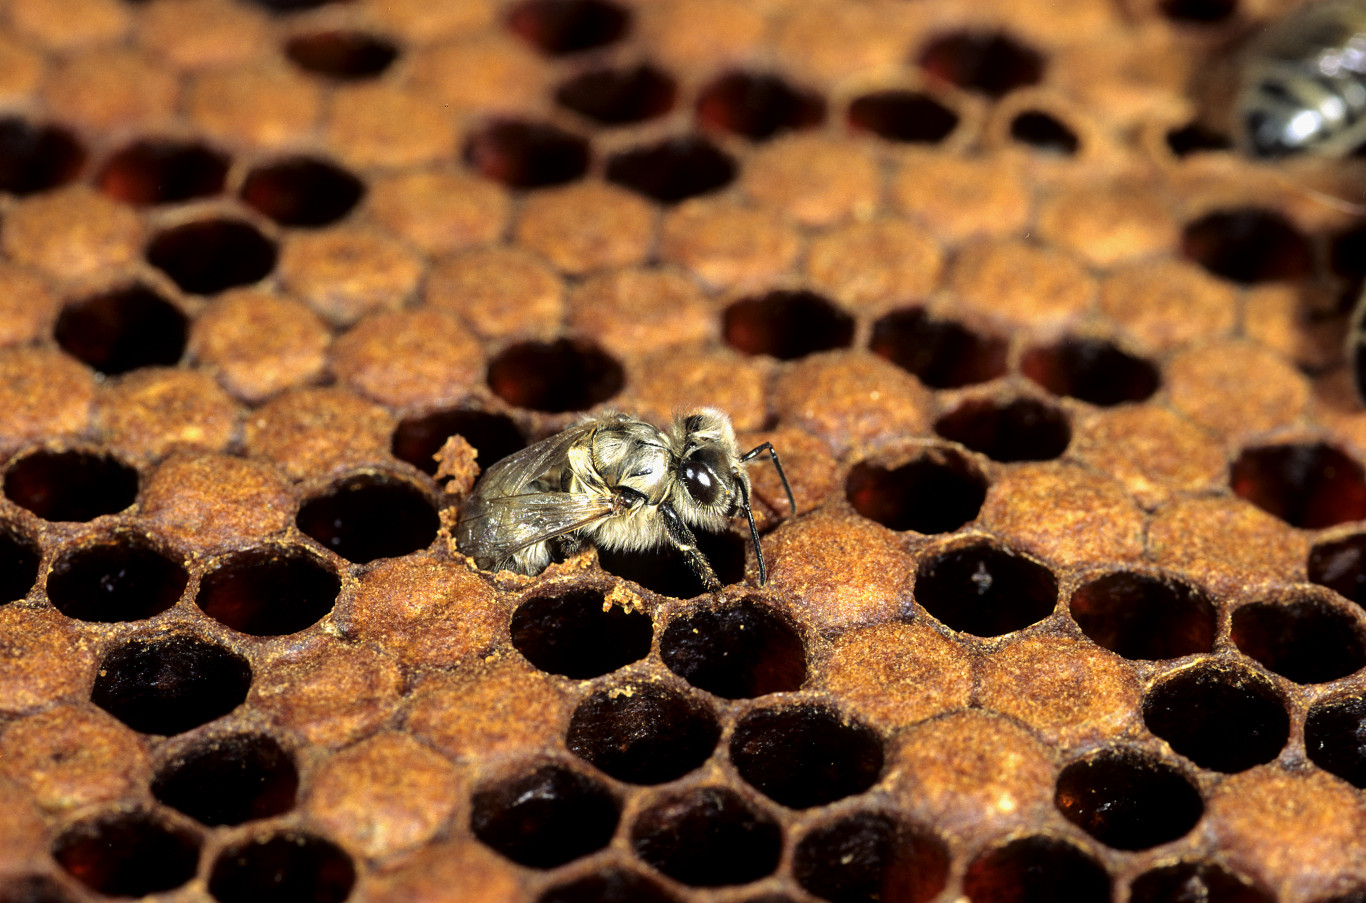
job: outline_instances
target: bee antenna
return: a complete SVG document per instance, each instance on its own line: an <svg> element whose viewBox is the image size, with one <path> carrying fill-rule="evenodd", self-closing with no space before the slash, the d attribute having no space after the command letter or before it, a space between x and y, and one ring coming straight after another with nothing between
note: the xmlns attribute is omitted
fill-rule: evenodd
<svg viewBox="0 0 1366 903"><path fill-rule="evenodd" d="M742 499L742 506L749 525L759 567L759 587L765 586L766 581L766 565L760 543L760 539L752 512L748 490L743 480L736 480L736 485L739 487Z"/></svg>

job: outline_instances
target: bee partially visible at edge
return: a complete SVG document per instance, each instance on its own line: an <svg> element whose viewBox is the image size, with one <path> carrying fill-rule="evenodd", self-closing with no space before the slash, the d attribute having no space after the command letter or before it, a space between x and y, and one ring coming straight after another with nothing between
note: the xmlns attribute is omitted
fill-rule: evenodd
<svg viewBox="0 0 1366 903"><path fill-rule="evenodd" d="M617 411L587 419L492 465L461 506L455 532L456 546L482 569L538 574L553 560L562 560L587 545L607 550L640 551L670 545L679 550L709 592L722 587L709 561L698 549L692 529L718 530L742 511L747 519L758 561L760 586L766 582L767 572L751 507L751 486L744 464L767 451L780 477L793 513L796 503L776 451L768 441L741 455L729 417L717 409L701 409L676 418L666 431Z"/></svg>

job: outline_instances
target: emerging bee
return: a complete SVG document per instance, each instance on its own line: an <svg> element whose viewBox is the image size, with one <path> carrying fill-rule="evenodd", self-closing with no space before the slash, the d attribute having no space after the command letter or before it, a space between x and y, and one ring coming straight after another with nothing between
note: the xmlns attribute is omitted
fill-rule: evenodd
<svg viewBox="0 0 1366 903"><path fill-rule="evenodd" d="M672 544L710 592L722 587L707 559L698 549L691 527L716 531L742 510L747 519L758 560L760 586L766 581L766 568L751 508L749 479L743 464L768 451L795 514L795 501L777 454L769 442L740 455L730 419L717 409L702 409L674 419L667 432L617 411L588 419L496 463L484 474L462 506L454 535L459 549L484 569L506 569L529 575L540 573L552 560L562 560L587 544L610 550L638 551Z"/></svg>

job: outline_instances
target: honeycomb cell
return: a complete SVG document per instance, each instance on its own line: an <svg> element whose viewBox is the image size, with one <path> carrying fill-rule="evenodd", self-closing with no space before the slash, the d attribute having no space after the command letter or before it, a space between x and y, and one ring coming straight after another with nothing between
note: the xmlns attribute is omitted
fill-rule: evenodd
<svg viewBox="0 0 1366 903"><path fill-rule="evenodd" d="M927 611L951 629L983 637L997 636L1024 628L1049 616L1056 606L1058 590L1057 577L1043 564L988 542L977 541L925 557L916 572L915 599Z"/></svg>
<svg viewBox="0 0 1366 903"><path fill-rule="evenodd" d="M756 599L746 597L735 603L713 608L692 608L672 620L660 637L660 655L665 665L695 687L727 699L753 698L771 693L796 691L806 682L807 670L804 644L799 631L771 607Z"/></svg>
<svg viewBox="0 0 1366 903"><path fill-rule="evenodd" d="M345 30L328 30L295 35L287 40L284 48L285 56L297 66L305 71L342 82L360 81L378 77L396 60L399 50L394 43L376 35L361 31Z"/></svg>
<svg viewBox="0 0 1366 903"><path fill-rule="evenodd" d="M170 609L180 597L188 583L188 575L183 562L148 539L132 533L121 533L100 543L63 551L53 563L47 579L47 594L54 607L69 617L85 621L107 623L147 619Z"/></svg>
<svg viewBox="0 0 1366 903"><path fill-rule="evenodd" d="M1128 659L1145 660L1169 659L1212 651L1217 629L1217 612L1212 599L1202 590L1175 577L1119 571L1087 582L1073 593L1070 603L1070 614L1087 636L1099 645Z"/></svg>
<svg viewBox="0 0 1366 903"><path fill-rule="evenodd" d="M1025 353L1020 364L1023 374L1055 395L1071 397L1102 407L1145 401L1157 391L1160 381L1159 371L1151 362L1127 353L1108 341L1076 338L1065 340L1055 345L1032 348Z"/></svg>
<svg viewBox="0 0 1366 903"><path fill-rule="evenodd" d="M554 98L559 105L603 126L627 125L645 121L667 113L674 105L676 93L675 82L667 73L652 65L644 63L632 66L612 68L596 68L574 75L556 88Z"/></svg>
<svg viewBox="0 0 1366 903"><path fill-rule="evenodd" d="M512 188L529 189L560 185L577 180L587 172L590 158L588 141L550 124L498 118L472 131L464 146L463 158L467 165L482 175Z"/></svg>
<svg viewBox="0 0 1366 903"><path fill-rule="evenodd" d="M653 880L633 872L617 868L605 868L589 875L550 887L536 898L537 903L677 903L677 898Z"/></svg>
<svg viewBox="0 0 1366 903"><path fill-rule="evenodd" d="M378 559L405 555L428 547L436 536L439 520L433 501L423 492L409 483L379 474L361 474L344 479L322 494L303 503L296 518L297 528L348 561L360 564Z"/></svg>
<svg viewBox="0 0 1366 903"><path fill-rule="evenodd" d="M834 903L927 903L938 895L947 883L950 857L948 849L940 839L902 824L893 816L880 812L858 812L812 830L799 841L794 854L793 875L801 886L816 896Z"/></svg>
<svg viewBox="0 0 1366 903"><path fill-rule="evenodd" d="M1240 650L1272 671L1300 684L1324 683L1354 673L1366 664L1366 642L1359 614L1318 595L1304 594L1288 598L1248 604L1235 609L1231 621L1231 639Z"/></svg>
<svg viewBox="0 0 1366 903"><path fill-rule="evenodd" d="M716 715L707 704L659 684L632 684L609 687L594 694L578 705L571 718L565 742L568 749L613 778L632 784L660 784L679 778L700 766L709 758L721 735Z"/></svg>
<svg viewBox="0 0 1366 903"><path fill-rule="evenodd" d="M232 553L203 577L195 602L204 613L234 630L254 636L283 636L304 630L331 612L341 587L340 579L331 567L302 547L268 546Z"/></svg>
<svg viewBox="0 0 1366 903"><path fill-rule="evenodd" d="M117 375L142 367L177 364L184 352L188 331L188 320L178 307L147 286L135 284L124 288L88 297L66 305L58 316L54 328L54 338L64 351L99 372L108 375Z"/></svg>
<svg viewBox="0 0 1366 903"><path fill-rule="evenodd" d="M696 103L697 120L704 127L734 134L756 142L766 141L784 132L801 130L821 125L825 115L825 102L819 94L793 85L780 75L761 72L736 71L723 74L701 88Z"/></svg>
<svg viewBox="0 0 1366 903"><path fill-rule="evenodd" d="M771 816L755 809L734 791L719 787L704 787L685 794L656 802L638 816L631 830L631 843L637 855L644 861L676 881L695 887L713 887L749 883L772 873L778 865L782 846L782 829Z"/></svg>
<svg viewBox="0 0 1366 903"><path fill-rule="evenodd" d="M125 510L137 499L139 478L136 470L114 457L85 451L57 451L38 450L13 462L5 472L4 493L8 499L50 522L87 522L100 516Z"/></svg>
<svg viewBox="0 0 1366 903"><path fill-rule="evenodd" d="M761 709L744 716L735 728L730 744L730 759L743 779L775 801L792 809L806 809L866 791L880 777L884 755L879 738L872 730L831 710L810 704L786 707Z"/></svg>
<svg viewBox="0 0 1366 903"><path fill-rule="evenodd" d="M726 344L749 355L768 355L781 360L793 360L832 349L849 347L852 343L855 324L853 318L823 296L804 290L775 290L765 294L741 299L731 304L723 313L722 330Z"/></svg>
<svg viewBox="0 0 1366 903"><path fill-rule="evenodd" d="M1080 148L1080 141L1075 132L1064 123L1048 113L1035 110L1026 110L1015 116L1010 122L1009 133L1013 140L1040 152L1066 157L1074 156Z"/></svg>
<svg viewBox="0 0 1366 903"><path fill-rule="evenodd" d="M1366 696L1347 696L1318 702L1309 710L1304 729L1306 751L1310 760L1320 767L1359 788L1366 788L1366 749L1361 742L1361 737L1366 735Z"/></svg>
<svg viewBox="0 0 1366 903"><path fill-rule="evenodd" d="M716 192L730 184L738 173L737 165L731 157L700 136L684 136L618 153L609 159L605 171L607 180L663 204L674 204L687 199Z"/></svg>
<svg viewBox="0 0 1366 903"><path fill-rule="evenodd" d="M1002 337L977 333L954 321L932 317L921 307L898 310L881 317L873 325L869 346L870 350L915 375L926 385L935 388L957 388L989 381L1006 373L1008 342Z"/></svg>
<svg viewBox="0 0 1366 903"><path fill-rule="evenodd" d="M591 343L580 340L562 338L551 342L523 342L508 347L488 364L487 383L496 396L515 406L553 413L584 410L611 399L620 392L625 382L625 375L620 363Z"/></svg>
<svg viewBox="0 0 1366 903"><path fill-rule="evenodd" d="M523 0L508 11L506 19L507 26L513 33L544 54L551 56L567 55L614 43L624 36L631 24L632 15L629 10L607 0Z"/></svg>
<svg viewBox="0 0 1366 903"><path fill-rule="evenodd" d="M300 156L283 159L253 168L246 176L240 192L242 200L248 205L282 226L303 227L320 227L339 221L352 211L365 194L365 186L356 176L334 163L317 158Z"/></svg>
<svg viewBox="0 0 1366 903"><path fill-rule="evenodd" d="M233 825L286 813L294 807L299 778L292 757L270 735L245 733L209 739L176 755L159 769L151 786L152 794L163 803L209 826Z"/></svg>
<svg viewBox="0 0 1366 903"><path fill-rule="evenodd" d="M86 152L74 135L64 129L49 125L37 125L18 117L0 117L0 192L23 196L50 190L71 182L78 176L85 163Z"/></svg>
<svg viewBox="0 0 1366 903"><path fill-rule="evenodd" d="M1167 146L1176 157L1181 158L1199 153L1229 150L1233 147L1233 143L1227 136L1213 131L1195 121L1184 126L1168 131L1165 138Z"/></svg>
<svg viewBox="0 0 1366 903"><path fill-rule="evenodd" d="M95 177L95 184L107 195L123 202L137 206L151 206L176 203L217 195L223 190L230 162L229 156L202 143L169 139L143 139L121 148L108 158Z"/></svg>
<svg viewBox="0 0 1366 903"><path fill-rule="evenodd" d="M653 592L675 599L692 599L706 592L707 588L688 563L683 554L669 545L640 551L598 549L599 564L604 571L635 583ZM753 541L737 532L715 532L694 530L698 549L711 565L719 581L725 586L744 582L747 552Z"/></svg>
<svg viewBox="0 0 1366 903"><path fill-rule="evenodd" d="M24 598L36 582L41 553L39 545L18 527L0 522L0 605Z"/></svg>
<svg viewBox="0 0 1366 903"><path fill-rule="evenodd" d="M208 876L208 892L218 903L293 903L304 899L313 903L341 903L348 898L356 879L355 866L345 851L325 839L308 834L290 832L249 839L224 849L214 861Z"/></svg>
<svg viewBox="0 0 1366 903"><path fill-rule="evenodd" d="M430 474L436 474L437 464L434 458L450 436L462 436L477 452L477 463L481 471L487 471L492 465L526 446L526 439L513 420L505 416L472 409L461 408L439 411L402 421L393 432L392 451L395 456Z"/></svg>
<svg viewBox="0 0 1366 903"><path fill-rule="evenodd" d="M919 53L917 63L930 75L959 87L998 99L1013 90L1040 83L1045 72L1045 59L1039 52L1005 33L996 31L961 31L943 35L930 41Z"/></svg>
<svg viewBox="0 0 1366 903"><path fill-rule="evenodd" d="M187 830L169 826L149 812L134 810L84 820L64 831L53 844L52 855L61 867L92 891L108 896L139 897L180 887L195 875L201 839Z"/></svg>
<svg viewBox="0 0 1366 903"><path fill-rule="evenodd" d="M1313 268L1313 250L1307 238L1280 213L1260 208L1242 208L1212 212L1189 223L1184 228L1181 241L1181 253L1213 274L1243 285L1295 280L1309 275Z"/></svg>
<svg viewBox="0 0 1366 903"><path fill-rule="evenodd" d="M892 468L875 461L862 461L853 466L845 482L846 498L859 514L893 530L902 531L911 530L924 534L949 533L976 519L986 495L988 480L971 461L951 448L926 447L913 460Z"/></svg>
<svg viewBox="0 0 1366 903"><path fill-rule="evenodd" d="M1201 818L1204 808L1200 794L1190 779L1174 766L1155 757L1133 750L1116 749L1103 751L1072 763L1062 770L1056 783L1055 804L1065 817L1107 846L1124 850L1143 850L1174 840L1187 834Z"/></svg>
<svg viewBox="0 0 1366 903"><path fill-rule="evenodd" d="M1244 449L1230 468L1230 487L1235 494L1293 526L1309 529L1317 529L1366 518L1366 472L1359 463L1337 448L1323 443L1269 445Z"/></svg>
<svg viewBox="0 0 1366 903"><path fill-rule="evenodd" d="M1045 836L1026 836L1008 842L985 852L968 865L963 881L963 890L966 897L975 903L1041 903L1064 900L1074 903L1102 903L1111 899L1111 878L1102 865L1091 856L1067 841Z"/></svg>
<svg viewBox="0 0 1366 903"><path fill-rule="evenodd" d="M1143 717L1148 729L1169 743L1174 750L1201 767L1225 773L1236 773L1277 758L1289 736L1289 716L1284 702L1269 680L1245 667L1209 662L1178 671L1150 688L1143 703Z"/></svg>
<svg viewBox="0 0 1366 903"><path fill-rule="evenodd" d="M1052 460L1062 456L1071 442L1071 427L1066 414L1056 406L1034 398L1022 397L1003 402L992 398L966 401L942 416L935 423L935 431L941 436L1003 463Z"/></svg>
<svg viewBox="0 0 1366 903"><path fill-rule="evenodd" d="M1236 12L1239 5L1238 0L1159 0L1156 7L1167 18L1177 22L1203 25L1216 23L1226 20Z"/></svg>
<svg viewBox="0 0 1366 903"><path fill-rule="evenodd" d="M613 606L604 612L605 595L601 590L581 589L557 595L533 596L521 603L513 613L509 629L513 646L538 669L576 679L587 679L605 674L645 657L649 652L653 636L653 626L649 617L641 612L630 612Z"/></svg>
<svg viewBox="0 0 1366 903"><path fill-rule="evenodd" d="M607 845L615 831L620 814L619 804L612 794L597 781L562 766L550 764L475 791L472 802L471 829L480 841L512 861L534 868L549 869L589 854Z"/></svg>
<svg viewBox="0 0 1366 903"><path fill-rule="evenodd" d="M1359 605L1366 606L1366 534L1358 533L1319 543L1311 548L1307 561L1307 573L1310 581L1327 587Z"/></svg>
<svg viewBox="0 0 1366 903"><path fill-rule="evenodd" d="M190 635L174 634L153 639L134 639L115 647L102 659L91 693L91 701L130 727L146 734L174 735L213 720L233 710L245 699L253 676L248 662L228 649Z"/></svg>
<svg viewBox="0 0 1366 903"><path fill-rule="evenodd" d="M856 97L849 105L846 115L847 124L854 130L870 132L884 139L900 143L923 144L937 144L949 137L958 126L960 117L958 113L934 97L921 92L894 89L873 92Z"/></svg>
<svg viewBox="0 0 1366 903"><path fill-rule="evenodd" d="M248 223L231 219L207 219L169 228L156 236L146 248L146 261L169 276L184 292L195 294L213 294L238 286L249 285L262 279L275 268L278 254L276 245Z"/></svg>
<svg viewBox="0 0 1366 903"><path fill-rule="evenodd" d="M1184 861L1151 869L1136 877L1131 884L1129 899L1131 903L1184 903L1189 900L1204 903L1274 903L1274 896L1216 864L1202 861Z"/></svg>

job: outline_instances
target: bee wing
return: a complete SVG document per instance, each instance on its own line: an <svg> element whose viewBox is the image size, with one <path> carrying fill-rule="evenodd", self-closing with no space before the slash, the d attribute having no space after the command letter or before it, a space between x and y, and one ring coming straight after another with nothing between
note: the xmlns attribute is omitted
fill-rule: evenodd
<svg viewBox="0 0 1366 903"><path fill-rule="evenodd" d="M582 493L542 492L483 499L481 510L472 517L472 521L484 520L492 524L514 524L516 529L503 529L484 532L478 555L501 562L525 548L548 539L591 525L612 513L611 497Z"/></svg>
<svg viewBox="0 0 1366 903"><path fill-rule="evenodd" d="M567 449L593 428L593 423L583 423L569 428L519 451L497 462L490 468L476 487L476 492L494 497L519 495L524 492L526 486L563 461Z"/></svg>

